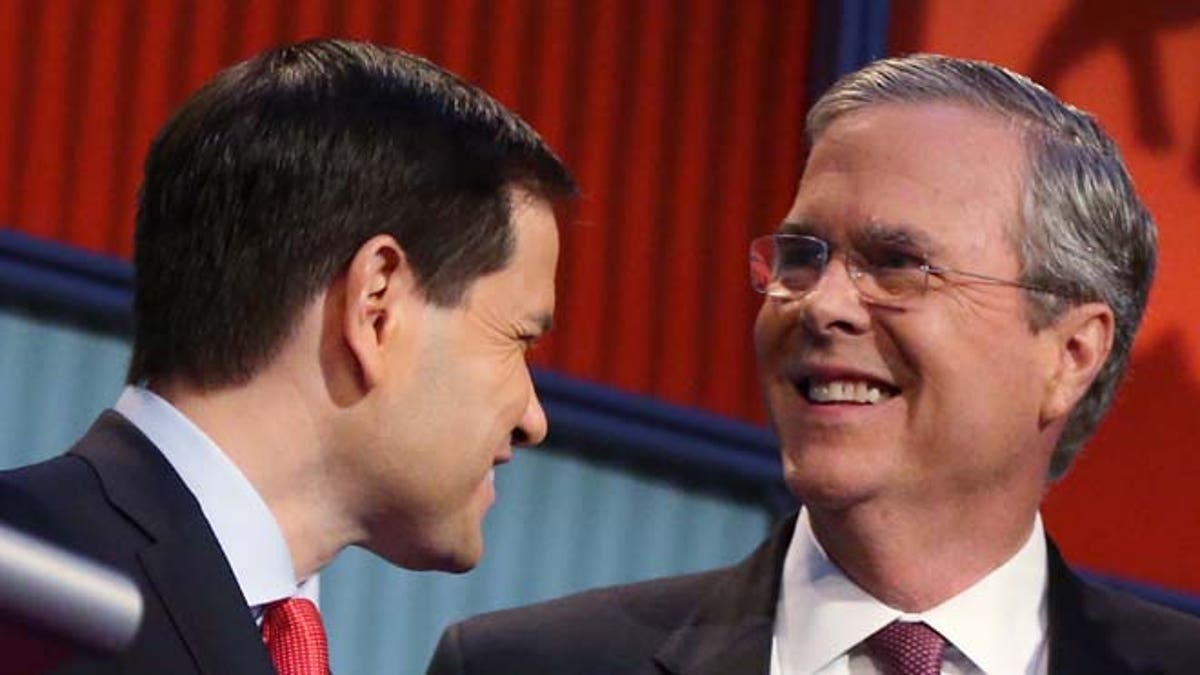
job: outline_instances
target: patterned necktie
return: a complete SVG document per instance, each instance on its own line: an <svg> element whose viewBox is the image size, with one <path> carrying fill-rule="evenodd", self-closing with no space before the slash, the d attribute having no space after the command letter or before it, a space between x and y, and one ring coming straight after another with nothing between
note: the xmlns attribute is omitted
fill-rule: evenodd
<svg viewBox="0 0 1200 675"><path fill-rule="evenodd" d="M318 609L312 601L301 598L291 598L268 605L263 618L262 636L278 675L329 675L329 665L327 639Z"/></svg>
<svg viewBox="0 0 1200 675"><path fill-rule="evenodd" d="M878 663L888 675L940 675L946 643L942 636L923 622L909 622L895 621L866 639L866 643L869 650Z"/></svg>

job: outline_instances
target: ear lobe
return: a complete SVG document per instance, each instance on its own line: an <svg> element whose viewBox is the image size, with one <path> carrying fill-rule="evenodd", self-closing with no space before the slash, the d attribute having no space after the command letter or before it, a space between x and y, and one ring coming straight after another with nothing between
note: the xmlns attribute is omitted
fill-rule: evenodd
<svg viewBox="0 0 1200 675"><path fill-rule="evenodd" d="M403 251L391 235L376 235L362 245L351 260L346 270L346 290L343 323L345 341L357 362L362 386L367 389L375 387L382 377L387 352L386 348L402 323L400 314L407 295L413 291L413 278Z"/></svg>
<svg viewBox="0 0 1200 675"><path fill-rule="evenodd" d="M1061 418L1065 419L1084 396L1106 362L1111 352L1115 333L1115 320L1111 308L1102 303L1086 303L1070 309L1053 325L1046 329L1057 336L1057 358L1056 371L1047 384L1047 395L1044 401L1041 417L1044 425Z"/></svg>

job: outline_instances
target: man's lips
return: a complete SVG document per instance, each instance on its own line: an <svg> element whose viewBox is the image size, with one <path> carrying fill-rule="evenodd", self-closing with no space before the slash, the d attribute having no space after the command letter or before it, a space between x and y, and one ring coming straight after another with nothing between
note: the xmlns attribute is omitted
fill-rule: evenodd
<svg viewBox="0 0 1200 675"><path fill-rule="evenodd" d="M810 403L818 405L843 404L866 405L875 405L888 400L900 393L900 388L888 381L868 373L846 369L800 369L790 375L789 379L800 396Z"/></svg>
<svg viewBox="0 0 1200 675"><path fill-rule="evenodd" d="M505 444L502 449L494 454L493 463L493 467L505 464L511 461L514 455L513 449L511 445Z"/></svg>
<svg viewBox="0 0 1200 675"><path fill-rule="evenodd" d="M487 483L494 486L495 478L496 468L513 460L514 452L512 446L506 444L503 449L494 454L493 463L487 474Z"/></svg>

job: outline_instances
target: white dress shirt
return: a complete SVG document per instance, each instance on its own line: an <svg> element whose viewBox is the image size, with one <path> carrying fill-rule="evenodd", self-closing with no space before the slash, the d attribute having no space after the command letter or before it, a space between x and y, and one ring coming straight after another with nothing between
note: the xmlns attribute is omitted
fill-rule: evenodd
<svg viewBox="0 0 1200 675"><path fill-rule="evenodd" d="M113 408L138 428L159 450L195 497L228 562L255 621L260 623L263 609L266 604L293 596L304 597L317 602L320 582L315 574L302 583L297 583L291 555L278 522L256 490L237 466L207 435L170 403L149 390L127 385Z"/></svg>
<svg viewBox="0 0 1200 675"><path fill-rule="evenodd" d="M866 675L880 673L861 641L895 620L924 621L949 641L942 672L947 675L1045 675L1047 671L1047 554L1041 518L1036 517L1028 540L1013 557L969 588L936 607L919 614L909 614L878 601L853 582L834 565L815 538L805 509L801 511L785 559L772 646L771 675Z"/></svg>

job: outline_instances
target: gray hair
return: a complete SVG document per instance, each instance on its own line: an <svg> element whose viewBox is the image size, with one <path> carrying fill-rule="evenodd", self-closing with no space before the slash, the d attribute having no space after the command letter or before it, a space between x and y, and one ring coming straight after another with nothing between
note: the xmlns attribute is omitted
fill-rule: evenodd
<svg viewBox="0 0 1200 675"><path fill-rule="evenodd" d="M1129 362L1133 340L1143 315L1156 266L1157 236L1153 219L1138 195L1117 146L1092 116L1073 107L1028 78L991 63L926 54L879 60L841 79L813 105L806 122L810 147L837 118L863 108L884 104L954 103L993 113L1013 122L1023 134L1030 164L1024 179L1021 228L1014 230L1014 245L1021 260L1021 282L1052 290L1054 294L1025 291L1032 329L1038 330L1054 323L1073 304L1096 301L1106 303L1116 316L1113 350L1091 387L1070 415L1052 456L1049 479L1055 480L1064 475L1108 409Z"/></svg>

